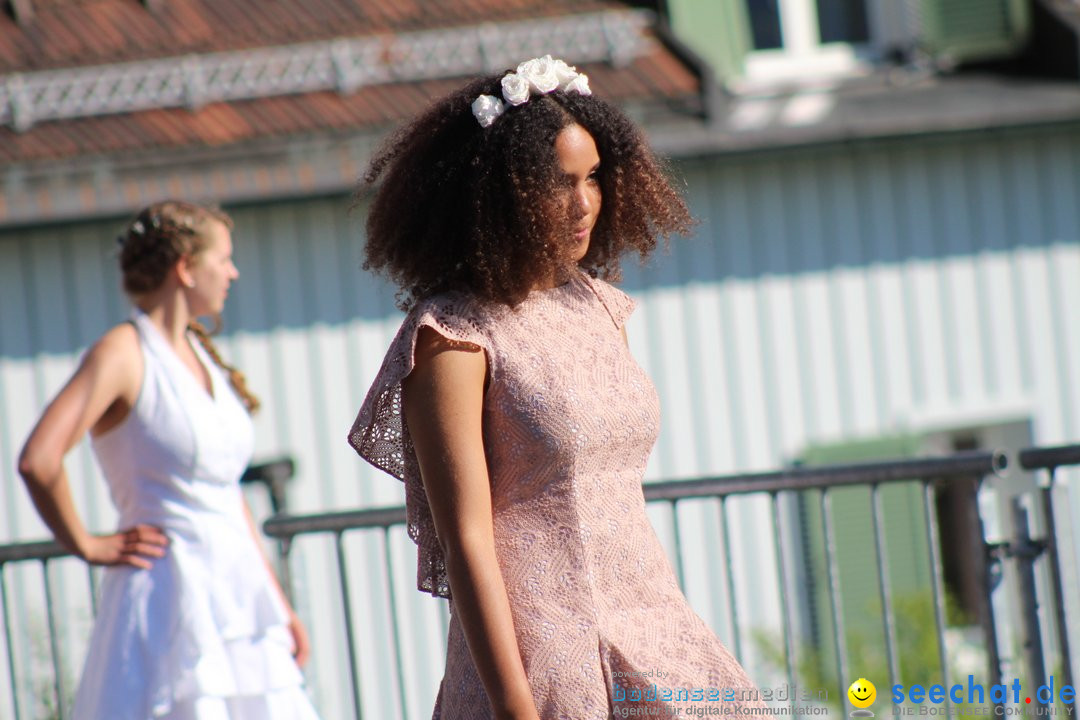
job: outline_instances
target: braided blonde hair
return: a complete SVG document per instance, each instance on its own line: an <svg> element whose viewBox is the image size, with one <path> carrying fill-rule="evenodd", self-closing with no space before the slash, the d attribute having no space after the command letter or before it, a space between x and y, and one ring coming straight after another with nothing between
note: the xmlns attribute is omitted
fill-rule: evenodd
<svg viewBox="0 0 1080 720"><path fill-rule="evenodd" d="M233 227L232 219L221 210L178 200L165 200L151 205L141 210L118 239L121 247L119 257L124 289L133 296L149 293L159 288L172 268L185 256L194 256L205 250L207 243L207 230L211 222L219 222L229 229ZM211 332L195 319L188 325L213 361L228 374L230 384L250 414L260 408L260 401L248 388L244 374L224 361L210 337L221 328L220 318L216 318L215 327Z"/></svg>
<svg viewBox="0 0 1080 720"><path fill-rule="evenodd" d="M188 327L195 335L202 346L218 366L227 373L230 384L239 397L249 414L254 414L261 406L260 400L248 388L246 378L236 367L226 362L221 356L216 346L211 339L211 332L197 320L193 320Z"/></svg>

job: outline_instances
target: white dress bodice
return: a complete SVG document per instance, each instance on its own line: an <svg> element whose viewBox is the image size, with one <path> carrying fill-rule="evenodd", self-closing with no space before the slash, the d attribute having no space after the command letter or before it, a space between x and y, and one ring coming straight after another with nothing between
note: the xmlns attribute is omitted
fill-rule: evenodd
<svg viewBox="0 0 1080 720"><path fill-rule="evenodd" d="M143 378L138 398L130 415L120 425L92 440L92 447L105 476L114 505L119 512L119 527L148 522L176 532L191 531L192 518L206 512L230 516L239 480L250 460L254 443L253 426L249 416L219 368L196 341L191 345L211 380L212 393L208 393L145 314L136 309L131 318L139 333L143 354Z"/></svg>
<svg viewBox="0 0 1080 720"><path fill-rule="evenodd" d="M193 337L188 338L211 380L211 393L200 383L145 314L136 309L131 319L139 334L143 363L141 388L133 409L120 424L91 441L119 515L118 529L146 523L162 528L169 540L165 555L148 570L116 565L105 569L97 617L73 711L75 720L136 720L217 717L198 708L236 705L237 699L270 698L253 712L256 717L315 718L302 689L302 677L292 657L288 615L250 528L238 482L253 453L253 425L223 373ZM302 710L285 710L284 698Z"/></svg>

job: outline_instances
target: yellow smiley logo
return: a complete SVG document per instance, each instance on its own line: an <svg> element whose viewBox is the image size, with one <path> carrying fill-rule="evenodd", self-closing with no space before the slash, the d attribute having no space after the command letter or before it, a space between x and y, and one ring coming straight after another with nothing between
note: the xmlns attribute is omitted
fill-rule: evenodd
<svg viewBox="0 0 1080 720"><path fill-rule="evenodd" d="M858 708L866 708L872 705L876 698L876 688L872 683L864 678L859 678L848 688L848 697L852 705Z"/></svg>

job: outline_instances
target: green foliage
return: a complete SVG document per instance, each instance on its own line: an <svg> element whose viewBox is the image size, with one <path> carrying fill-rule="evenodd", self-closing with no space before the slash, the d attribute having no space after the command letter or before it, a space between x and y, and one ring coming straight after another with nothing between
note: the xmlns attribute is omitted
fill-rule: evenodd
<svg viewBox="0 0 1080 720"><path fill-rule="evenodd" d="M35 615L27 621L32 629L30 633L30 643L32 690L35 703L33 711L34 720L59 720L62 716L56 697L55 672L52 660L52 652L49 642L49 630L45 621ZM65 700L67 707L71 708L74 683L68 668L63 666L62 686L65 690Z"/></svg>
<svg viewBox="0 0 1080 720"><path fill-rule="evenodd" d="M866 678L876 686L878 695L875 705L881 707L890 701L892 684L896 682L907 685L920 684L925 686L942 683L941 652L937 637L932 595L926 591L893 596L896 646L900 677L894 680L890 678L881 608L875 603L866 608L863 617L847 626L845 646L850 677L838 678L835 647L823 648L804 645L797 649L795 666L797 686L813 691L823 688L828 690L828 699L825 704L834 711L844 715L847 687L858 678ZM755 644L770 665L783 672L786 668L784 642L777 634L758 630L753 633ZM946 626L962 626L970 623L954 600L946 596ZM869 633L865 629L875 619L879 632Z"/></svg>

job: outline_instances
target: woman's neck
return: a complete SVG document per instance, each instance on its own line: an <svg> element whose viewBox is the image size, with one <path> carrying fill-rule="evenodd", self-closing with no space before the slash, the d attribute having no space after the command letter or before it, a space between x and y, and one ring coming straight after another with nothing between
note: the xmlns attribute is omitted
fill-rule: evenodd
<svg viewBox="0 0 1080 720"><path fill-rule="evenodd" d="M537 282L532 286L531 291L541 291L555 288L567 284L581 270L576 266L567 266L556 270L549 276L543 280Z"/></svg>
<svg viewBox="0 0 1080 720"><path fill-rule="evenodd" d="M183 296L179 293L155 293L137 298L135 303L147 316L174 347L179 347L187 343L186 333L192 317Z"/></svg>

